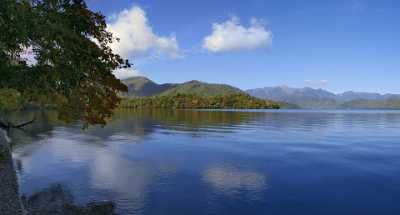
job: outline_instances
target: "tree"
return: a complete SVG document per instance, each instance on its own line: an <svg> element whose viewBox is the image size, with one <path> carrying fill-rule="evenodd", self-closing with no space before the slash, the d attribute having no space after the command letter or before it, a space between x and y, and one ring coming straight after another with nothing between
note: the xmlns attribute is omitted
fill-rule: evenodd
<svg viewBox="0 0 400 215"><path fill-rule="evenodd" d="M82 119L86 127L90 124L105 124L107 118L111 116L120 101L118 94L121 91L126 91L127 87L111 73L116 69L123 67L130 67L130 63L111 51L109 45L117 40L107 29L105 18L102 14L93 12L88 8L83 0L0 0L0 100L0 109L7 110L15 109L16 102L24 101L25 103L50 104L57 108L60 120L67 121ZM13 96L7 101L1 98L3 94ZM31 51L27 59L23 57L27 49ZM3 122L3 126L8 124Z"/></svg>

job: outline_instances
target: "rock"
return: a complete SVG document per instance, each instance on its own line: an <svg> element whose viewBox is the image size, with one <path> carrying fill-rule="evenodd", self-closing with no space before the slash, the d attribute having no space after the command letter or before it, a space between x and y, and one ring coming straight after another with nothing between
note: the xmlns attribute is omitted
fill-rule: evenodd
<svg viewBox="0 0 400 215"><path fill-rule="evenodd" d="M25 204L29 215L115 215L114 210L114 204L111 202L96 202L90 203L85 206L80 206L74 204L72 195L65 189L60 185L54 185L49 188L43 190L37 193L26 199Z"/></svg>
<svg viewBox="0 0 400 215"><path fill-rule="evenodd" d="M22 204L20 200L19 192L18 183L15 170L13 164L11 153L8 146L8 140L1 131L0 136L0 215L22 215L23 213Z"/></svg>

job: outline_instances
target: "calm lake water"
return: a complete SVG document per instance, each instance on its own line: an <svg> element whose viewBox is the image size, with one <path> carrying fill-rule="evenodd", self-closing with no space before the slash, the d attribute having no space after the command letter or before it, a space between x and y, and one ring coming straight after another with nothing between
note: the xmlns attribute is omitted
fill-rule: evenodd
<svg viewBox="0 0 400 215"><path fill-rule="evenodd" d="M244 214L400 214L400 112L396 111L207 111L183 111L153 111L145 112L123 111L117 113L112 121L104 128L92 128L83 132L78 123L67 126L54 121L55 115L42 113L41 120L26 131L13 134L17 144L13 152L18 171L21 193L29 196L55 185L60 185L73 196L76 203L83 204L93 201L112 200L119 214L227 214L231 215Z"/></svg>

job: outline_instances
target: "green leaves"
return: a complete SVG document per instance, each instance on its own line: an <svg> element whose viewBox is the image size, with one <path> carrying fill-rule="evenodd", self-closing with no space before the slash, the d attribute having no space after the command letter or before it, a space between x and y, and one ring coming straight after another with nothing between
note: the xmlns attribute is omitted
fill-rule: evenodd
<svg viewBox="0 0 400 215"><path fill-rule="evenodd" d="M126 86L121 83L112 73L117 68L128 66L129 62L125 61L118 55L113 53L109 46L114 39L111 33L106 31L106 24L104 16L89 10L84 1L74 0L2 0L0 7L0 64L0 89L11 90L15 93L29 102L55 105L59 111L61 120L68 121L79 119L83 120L86 124L105 124L107 118L111 116L114 109L119 102L118 92L127 90ZM34 56L38 62L34 65L29 65L19 57L22 50L27 47L33 47ZM17 104L7 100L2 103Z"/></svg>
<svg viewBox="0 0 400 215"><path fill-rule="evenodd" d="M8 111L15 110L19 109L22 105L22 99L19 92L13 89L9 89L5 88L4 89L0 89L0 111Z"/></svg>

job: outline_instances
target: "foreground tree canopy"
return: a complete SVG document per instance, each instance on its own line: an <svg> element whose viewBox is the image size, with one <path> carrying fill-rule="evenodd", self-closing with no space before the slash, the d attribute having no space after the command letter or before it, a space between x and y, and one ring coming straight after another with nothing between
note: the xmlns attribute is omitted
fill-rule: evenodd
<svg viewBox="0 0 400 215"><path fill-rule="evenodd" d="M65 121L81 119L87 124L104 124L107 118L111 116L113 109L117 107L120 100L117 93L128 90L112 73L115 69L130 66L128 62L124 60L118 55L113 53L108 45L116 40L107 29L105 18L102 14L90 11L83 0L0 0L0 110L10 110L21 107L21 103L52 104L58 109L59 118Z"/></svg>

